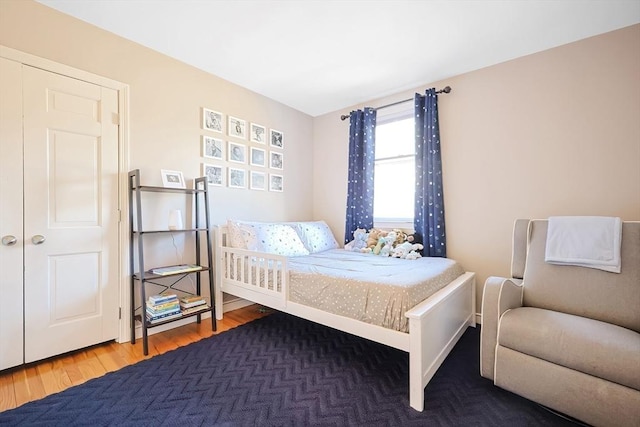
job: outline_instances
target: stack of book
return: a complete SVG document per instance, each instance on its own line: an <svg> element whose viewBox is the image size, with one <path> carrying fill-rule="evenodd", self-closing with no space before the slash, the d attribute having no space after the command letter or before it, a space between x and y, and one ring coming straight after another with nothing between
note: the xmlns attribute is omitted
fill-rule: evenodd
<svg viewBox="0 0 640 427"><path fill-rule="evenodd" d="M180 305L183 315L185 315L200 311L204 309L208 309L209 306L204 298L195 294L194 296L186 296L180 298Z"/></svg>
<svg viewBox="0 0 640 427"><path fill-rule="evenodd" d="M146 306L146 318L148 322L152 324L180 317L182 316L180 305L177 295L173 294L164 294L160 295L154 295L149 297Z"/></svg>

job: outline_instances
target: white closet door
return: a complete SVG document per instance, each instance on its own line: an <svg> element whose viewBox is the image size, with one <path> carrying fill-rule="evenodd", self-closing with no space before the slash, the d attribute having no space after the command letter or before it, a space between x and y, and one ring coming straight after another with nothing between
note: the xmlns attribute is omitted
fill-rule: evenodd
<svg viewBox="0 0 640 427"><path fill-rule="evenodd" d="M0 233L0 238L4 238L4 243L0 245L0 370L23 364L23 233L22 162L23 137L22 132L22 65L16 62L0 58ZM15 239L15 243L10 243L12 235Z"/></svg>
<svg viewBox="0 0 640 427"><path fill-rule="evenodd" d="M31 67L23 66L24 136L24 249L25 262L24 281L25 305L25 362L30 362L116 338L118 334L118 158L117 91Z"/></svg>

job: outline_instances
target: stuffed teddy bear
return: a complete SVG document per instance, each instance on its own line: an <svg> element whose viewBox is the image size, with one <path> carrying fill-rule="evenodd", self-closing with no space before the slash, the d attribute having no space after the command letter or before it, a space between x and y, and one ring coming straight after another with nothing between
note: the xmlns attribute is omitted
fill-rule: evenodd
<svg viewBox="0 0 640 427"><path fill-rule="evenodd" d="M354 240L353 240L345 245L345 250L357 252L362 252L367 249L368 234L365 229L358 228L353 232Z"/></svg>
<svg viewBox="0 0 640 427"><path fill-rule="evenodd" d="M387 232L379 229L373 228L369 231L369 235L367 241L367 248L371 249L372 252L375 252L375 249L378 244L381 237L385 237L387 233Z"/></svg>

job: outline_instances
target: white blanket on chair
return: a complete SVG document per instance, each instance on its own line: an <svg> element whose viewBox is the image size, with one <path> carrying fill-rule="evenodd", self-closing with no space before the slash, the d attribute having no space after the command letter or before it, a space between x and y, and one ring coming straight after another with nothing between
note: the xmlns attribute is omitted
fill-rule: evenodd
<svg viewBox="0 0 640 427"><path fill-rule="evenodd" d="M611 272L620 273L621 263L620 249L621 245L622 223L621 219L616 217L602 217L590 216L575 217L549 217L546 246L545 261L553 264L568 265L573 265L603 270Z"/></svg>

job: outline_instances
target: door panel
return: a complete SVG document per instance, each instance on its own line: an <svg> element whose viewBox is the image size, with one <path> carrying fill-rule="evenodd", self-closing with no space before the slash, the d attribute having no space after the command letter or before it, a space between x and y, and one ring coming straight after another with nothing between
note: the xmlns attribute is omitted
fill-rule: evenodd
<svg viewBox="0 0 640 427"><path fill-rule="evenodd" d="M0 58L0 171L0 236L15 236L17 243L10 245L0 244L0 370L23 364L23 248L22 155L22 65L16 62Z"/></svg>
<svg viewBox="0 0 640 427"><path fill-rule="evenodd" d="M117 175L118 169L118 127L112 118L117 117L117 91L27 66L23 69L24 89L24 208L25 262L24 281L25 303L25 363L117 338L118 330L118 279L117 275L118 221ZM44 242L37 244L37 235L45 236Z"/></svg>
<svg viewBox="0 0 640 427"><path fill-rule="evenodd" d="M51 206L49 213L49 226L57 228L91 226L99 226L101 201L98 192L97 178L100 172L100 148L99 139L94 136L73 134L54 130L50 132L48 150L50 154L48 167L49 173L48 181Z"/></svg>

